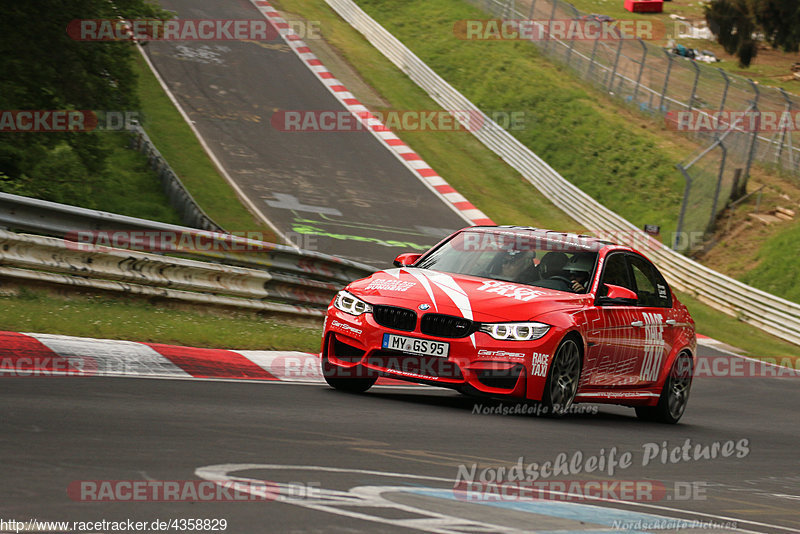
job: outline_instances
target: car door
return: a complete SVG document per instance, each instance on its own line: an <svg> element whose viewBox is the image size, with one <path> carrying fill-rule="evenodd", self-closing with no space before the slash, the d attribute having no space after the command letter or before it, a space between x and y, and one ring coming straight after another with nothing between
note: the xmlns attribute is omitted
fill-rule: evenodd
<svg viewBox="0 0 800 534"><path fill-rule="evenodd" d="M644 386L657 381L666 356L671 352L676 322L673 314L671 293L666 282L652 263L638 254L628 254L627 257L637 297L637 303L642 323L643 342L641 358L632 374L627 377L627 381L638 386Z"/></svg>
<svg viewBox="0 0 800 534"><path fill-rule="evenodd" d="M627 252L610 252L604 259L596 303L587 319L587 350L585 383L591 387L614 386L622 386L629 385L639 370L645 339L643 318L638 306L628 303L603 302L604 294L603 290L604 284L611 284L635 291L635 285L627 258Z"/></svg>

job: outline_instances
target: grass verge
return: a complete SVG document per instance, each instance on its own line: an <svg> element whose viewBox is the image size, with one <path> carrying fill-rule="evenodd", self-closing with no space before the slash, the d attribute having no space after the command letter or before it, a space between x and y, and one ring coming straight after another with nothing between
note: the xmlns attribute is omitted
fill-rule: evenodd
<svg viewBox="0 0 800 534"><path fill-rule="evenodd" d="M263 240L274 242L276 238L274 232L264 224L256 219L240 202L235 192L216 168L197 140L194 134L162 88L142 57L138 53L135 57L135 71L138 77L139 94L142 104L143 125L152 141L190 192L197 202L210 217L229 232L261 232L264 236Z"/></svg>
<svg viewBox="0 0 800 534"><path fill-rule="evenodd" d="M288 319L284 317L274 319L255 313L184 306L161 302L156 306L143 299L92 294L58 293L42 288L24 288L15 289L14 294L0 295L0 331L36 332L108 339L117 339L213 348L268 350L294 350L318 353L320 346L321 319Z"/></svg>

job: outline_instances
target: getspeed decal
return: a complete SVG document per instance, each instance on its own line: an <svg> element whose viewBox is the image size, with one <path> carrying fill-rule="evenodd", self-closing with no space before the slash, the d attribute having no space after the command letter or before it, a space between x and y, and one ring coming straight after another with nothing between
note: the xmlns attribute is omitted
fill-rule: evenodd
<svg viewBox="0 0 800 534"><path fill-rule="evenodd" d="M533 376L546 377L547 375L549 356L548 354L534 352L532 356L531 375Z"/></svg>
<svg viewBox="0 0 800 534"><path fill-rule="evenodd" d="M335 320L331 321L331 328L336 328L343 331L353 333L358 335L362 335L363 331L360 329L345 323Z"/></svg>
<svg viewBox="0 0 800 534"><path fill-rule="evenodd" d="M527 302L539 296L549 294L546 292L500 281L485 281L481 287L476 288L477 291L483 291L487 293L493 293L520 301Z"/></svg>
<svg viewBox="0 0 800 534"><path fill-rule="evenodd" d="M524 353L517 353L509 352L501 350L490 350L482 349L478 351L478 356L494 357L517 358L524 358Z"/></svg>

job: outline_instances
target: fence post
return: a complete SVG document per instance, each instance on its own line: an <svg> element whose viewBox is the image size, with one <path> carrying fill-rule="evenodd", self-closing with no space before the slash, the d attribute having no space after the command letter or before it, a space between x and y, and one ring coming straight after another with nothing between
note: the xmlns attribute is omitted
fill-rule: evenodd
<svg viewBox="0 0 800 534"><path fill-rule="evenodd" d="M665 80L661 94L661 98L659 104L659 112L663 114L667 111L664 107L664 102L666 97L673 59L672 54L668 50L664 50L665 54L667 58L667 68L665 76Z"/></svg>
<svg viewBox="0 0 800 534"><path fill-rule="evenodd" d="M531 0L531 5L528 18L531 20L535 19L534 18L534 14L536 2L536 0Z"/></svg>
<svg viewBox="0 0 800 534"><path fill-rule="evenodd" d="M682 232L687 205L692 183L692 179L684 167L679 162L676 166L684 177L685 179L685 185L683 198L675 235L673 241L672 247L674 251L681 252L678 248L678 241L682 233Z"/></svg>
<svg viewBox="0 0 800 534"><path fill-rule="evenodd" d="M718 70L725 82L725 87L722 96L719 110L721 115L724 110L724 105L725 105L730 84L730 80L724 70L718 67Z"/></svg>
<svg viewBox="0 0 800 534"><path fill-rule="evenodd" d="M746 194L746 188L749 177L749 173L752 163L754 157L756 144L758 141L758 129L756 128L752 134L750 147L748 152L748 156L745 168L742 182L740 190L737 194L739 196ZM758 103L760 96L758 85L753 80L748 79L754 92L754 98L752 106L753 111L757 114L759 113L758 107ZM760 123L760 120L756 122Z"/></svg>
<svg viewBox="0 0 800 534"><path fill-rule="evenodd" d="M694 103L696 95L696 91L699 80L700 73L700 69L696 62L692 61L691 63L695 70L695 77L689 101L689 110L691 113L693 106L694 108Z"/></svg>
<svg viewBox="0 0 800 534"><path fill-rule="evenodd" d="M782 137L778 148L777 159L778 164L783 167L781 158L784 146L788 134L790 150L789 151L789 169L791 170L793 166L791 144L791 132L789 127L785 126L783 128ZM784 113L791 117L792 102L786 91L782 88L778 88L786 103Z"/></svg>
<svg viewBox="0 0 800 534"><path fill-rule="evenodd" d="M593 69L596 59L596 53L598 45L600 38L598 37L595 41L593 46L592 53L589 63L587 71L586 79L591 81L591 77Z"/></svg>
<svg viewBox="0 0 800 534"><path fill-rule="evenodd" d="M634 105L636 103L639 87L640 89L641 80L645 66L647 54L647 48L645 44L642 39L637 39L642 47L643 51L640 68L637 76L636 85L634 89L633 98Z"/></svg>
<svg viewBox="0 0 800 534"><path fill-rule="evenodd" d="M712 230L715 222L721 184L726 164L727 150L723 142L718 143L722 151L722 156L713 200L711 214L707 228L709 232Z"/></svg>
<svg viewBox="0 0 800 534"><path fill-rule="evenodd" d="M555 12L557 7L558 0L553 0L553 5L547 27L547 38L545 41L544 51L547 52L549 48L549 44L552 36L551 30L553 21L555 16Z"/></svg>
<svg viewBox="0 0 800 534"><path fill-rule="evenodd" d="M622 46L624 41L620 38L612 72L610 73L610 77L608 86L608 90L610 93L613 89L614 78L615 78L621 53Z"/></svg>
<svg viewBox="0 0 800 534"><path fill-rule="evenodd" d="M575 37L570 40L570 45L567 51L566 56L566 66L569 67L572 52L574 48L575 42ZM573 11L573 20L579 20L579 14L576 8L573 5L569 4L568 5Z"/></svg>

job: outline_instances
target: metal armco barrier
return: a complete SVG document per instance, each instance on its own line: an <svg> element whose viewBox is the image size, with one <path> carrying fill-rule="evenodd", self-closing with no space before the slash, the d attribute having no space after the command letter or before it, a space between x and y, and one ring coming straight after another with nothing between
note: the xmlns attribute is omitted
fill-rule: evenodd
<svg viewBox="0 0 800 534"><path fill-rule="evenodd" d="M447 110L473 111L479 114L489 127L470 131L484 144L515 169L552 202L579 223L599 234L609 233L615 241L631 245L648 242L648 237L624 218L609 210L565 179L534 153L481 112L476 106L439 76L409 49L350 0L325 0L332 8L441 106ZM693 295L715 308L763 330L793 343L800 344L800 305L749 286L705 267L655 242L647 252L675 288Z"/></svg>
<svg viewBox="0 0 800 534"><path fill-rule="evenodd" d="M55 238L21 234L0 230L0 276L108 290L198 302L321 317L324 309L342 284L246 268L157 255L148 253L82 244Z"/></svg>
<svg viewBox="0 0 800 534"><path fill-rule="evenodd" d="M366 276L375 270L371 266L311 251L300 250L293 247L248 239L229 234L217 233L72 206L4 193L0 193L0 225L11 229L48 235L80 241L89 241L93 232L102 231L106 237L114 237L114 231L127 232L130 237L154 235L185 236L208 243L214 243L207 250L191 249L166 250L165 252L205 261L213 261L256 269L269 270L272 275L290 280L297 278L335 283L341 286L355 279ZM136 249L135 243L115 245L117 248Z"/></svg>

